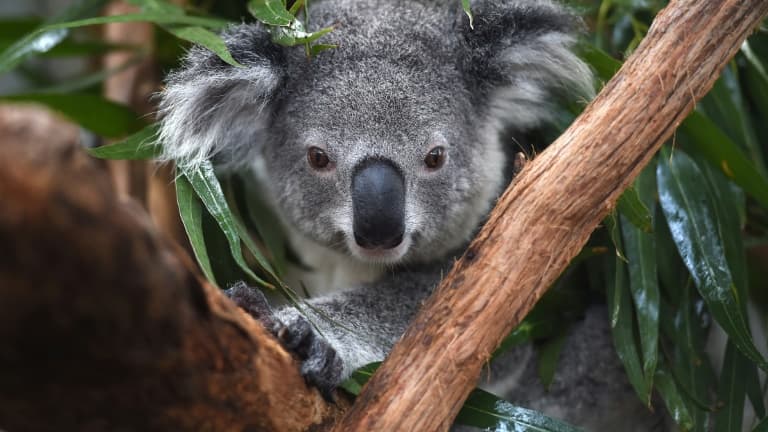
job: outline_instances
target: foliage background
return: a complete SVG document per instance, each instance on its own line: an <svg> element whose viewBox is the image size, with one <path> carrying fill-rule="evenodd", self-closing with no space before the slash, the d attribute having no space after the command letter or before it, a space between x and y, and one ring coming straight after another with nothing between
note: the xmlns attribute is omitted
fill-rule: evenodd
<svg viewBox="0 0 768 432"><path fill-rule="evenodd" d="M500 349L532 340L540 350L540 377L547 384L557 372L560 349L569 326L590 302L607 303L616 351L639 398L652 409L666 409L679 429L699 431L768 430L765 407L766 308L768 304L768 131L768 31L761 27L750 37L714 87L617 204L617 211L594 233L589 243L525 321L505 341ZM148 58L159 75L174 67L188 42L203 43L227 61L236 64L214 32L229 22L258 19L275 25L275 39L315 56L332 47L322 44L323 29L303 28L300 3L289 10L281 1L191 2L182 7L160 0L132 0L137 12L123 17L101 17L105 0L80 0L67 5L59 14L0 18L0 100L9 103L37 101L58 111L88 131L90 151L96 156L111 159L147 159L156 154L151 116L140 115L134 108L109 101L102 95L104 81ZM302 305L301 287L285 287L279 278L292 256L279 234L279 223L249 191L248 183L237 177L217 178L210 164L178 171L176 189L179 212L192 248L207 278L222 287L243 279L284 293L297 307ZM584 17L588 30L580 49L602 83L607 81L642 40L654 16L667 4L660 0L571 0L570 5ZM460 415L459 422L486 428L514 427L539 430L575 430L571 426L501 401L489 394L476 390ZM147 21L159 27L150 47L107 43L98 25L119 21ZM540 133L539 140L546 143L566 127L582 107L563 105L557 124ZM117 51L131 54L116 68L105 68L97 58ZM344 387L355 394L374 367L361 369ZM116 144L98 147L102 138L124 139Z"/></svg>

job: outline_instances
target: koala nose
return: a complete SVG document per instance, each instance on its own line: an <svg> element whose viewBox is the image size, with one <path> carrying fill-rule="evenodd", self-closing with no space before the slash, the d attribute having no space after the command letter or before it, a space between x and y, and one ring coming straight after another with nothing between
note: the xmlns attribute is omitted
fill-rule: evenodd
<svg viewBox="0 0 768 432"><path fill-rule="evenodd" d="M391 161L378 159L370 159L362 163L357 167L352 180L353 226L355 240L358 245L367 249L381 248L386 249L394 248L402 242L404 232L405 186L403 176Z"/></svg>

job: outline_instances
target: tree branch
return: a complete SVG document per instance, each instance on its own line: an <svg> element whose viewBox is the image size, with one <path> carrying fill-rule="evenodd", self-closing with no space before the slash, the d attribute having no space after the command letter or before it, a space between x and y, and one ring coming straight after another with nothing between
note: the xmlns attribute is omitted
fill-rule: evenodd
<svg viewBox="0 0 768 432"><path fill-rule="evenodd" d="M78 129L37 108L0 107L0 277L0 429L21 430L226 430L297 431L334 421L344 406L327 405L315 390L307 388L292 358L261 326L193 272L194 265L179 248L163 239L137 204L117 197L105 169L77 148Z"/></svg>
<svg viewBox="0 0 768 432"><path fill-rule="evenodd" d="M447 430L478 378L481 368L506 334L519 323L587 241L590 234L611 209L623 190L627 187L715 81L720 71L768 11L767 0L673 0L657 17L643 43L587 109L558 140L525 168L516 181L502 196L488 222L415 319L409 329L334 431L426 431Z"/></svg>

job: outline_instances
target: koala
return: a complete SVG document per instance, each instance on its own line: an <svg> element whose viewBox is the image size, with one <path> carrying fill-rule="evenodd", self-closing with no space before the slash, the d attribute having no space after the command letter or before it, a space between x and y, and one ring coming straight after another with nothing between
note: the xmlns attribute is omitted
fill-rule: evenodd
<svg viewBox="0 0 768 432"><path fill-rule="evenodd" d="M502 136L520 136L545 124L552 117L558 97L589 98L594 88L591 70L571 51L581 29L580 21L560 4L547 0L474 0L471 5L475 17L473 29L458 0L320 0L311 2L311 25L336 27L323 41L338 45L309 59L303 49L274 45L267 29L259 24L240 24L227 29L222 35L232 56L245 67L230 66L202 47L191 47L179 69L169 74L160 102L161 123L160 136L165 159L190 167L212 158L219 170L249 175L281 221L287 238L302 265L292 269L286 279L291 286L306 285L310 297L301 310L285 305L273 310L260 293L240 283L227 292L240 305L263 322L302 360L302 375L329 398L334 388L357 368L383 359L404 331L411 318L478 229L510 177L511 156L517 149ZM591 308L567 341L564 359L570 372L558 377L547 392L536 378L536 353L530 345L514 349L494 363L488 387L518 403L596 430L651 430L658 422L633 395L611 345L605 308Z"/></svg>

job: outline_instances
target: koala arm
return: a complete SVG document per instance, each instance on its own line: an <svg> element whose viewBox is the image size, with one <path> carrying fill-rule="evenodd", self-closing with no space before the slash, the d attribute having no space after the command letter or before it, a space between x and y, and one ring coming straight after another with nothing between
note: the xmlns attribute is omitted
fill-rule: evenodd
<svg viewBox="0 0 768 432"><path fill-rule="evenodd" d="M403 333L414 314L441 278L441 268L420 271L398 271L387 275L378 281L360 286L354 289L308 300L301 306L301 311L292 306L283 306L272 312L261 293L242 284L230 288L226 293L239 305L264 323L288 349L294 352L302 361L301 371L307 381L316 386L329 400L333 390L355 370L369 363L383 360L394 344Z"/></svg>

